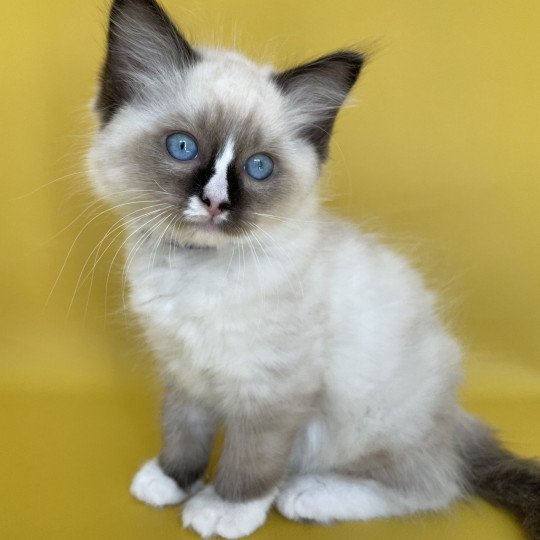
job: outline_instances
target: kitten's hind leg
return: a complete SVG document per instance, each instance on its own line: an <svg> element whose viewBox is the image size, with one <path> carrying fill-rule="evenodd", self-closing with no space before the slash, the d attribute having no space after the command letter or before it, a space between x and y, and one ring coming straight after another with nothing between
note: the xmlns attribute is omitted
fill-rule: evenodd
<svg viewBox="0 0 540 540"><path fill-rule="evenodd" d="M281 514L290 519L298 521L306 520L324 523L339 521L367 520L401 515L444 508L454 497L444 496L430 500L418 497L413 493L387 486L375 480L336 474L314 474L293 477L284 485L277 498L276 505Z"/></svg>
<svg viewBox="0 0 540 540"><path fill-rule="evenodd" d="M144 464L134 477L130 489L131 494L136 498L152 506L162 506L178 504L187 497L203 487L201 480L208 463L212 442L215 431L215 421L203 408L192 403L187 403L178 397L174 390L169 390L165 396L163 411L163 445L159 457L151 460Z"/></svg>

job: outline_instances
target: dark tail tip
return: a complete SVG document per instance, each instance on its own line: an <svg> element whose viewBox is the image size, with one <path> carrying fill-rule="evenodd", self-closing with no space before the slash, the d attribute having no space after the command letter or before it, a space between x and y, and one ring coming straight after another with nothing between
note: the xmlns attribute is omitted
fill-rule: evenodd
<svg viewBox="0 0 540 540"><path fill-rule="evenodd" d="M491 503L507 509L515 515L533 540L540 540L540 463L535 460L522 458L515 455L501 447L498 441L488 429L481 425L476 425L474 431L467 434L467 440L461 442L462 446L461 451L466 470L466 477L470 490Z"/></svg>

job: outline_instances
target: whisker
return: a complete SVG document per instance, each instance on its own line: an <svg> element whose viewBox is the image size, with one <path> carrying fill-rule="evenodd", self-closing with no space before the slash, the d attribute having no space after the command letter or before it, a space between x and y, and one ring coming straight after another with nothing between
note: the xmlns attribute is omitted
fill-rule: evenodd
<svg viewBox="0 0 540 540"><path fill-rule="evenodd" d="M260 328L262 321L262 314L266 312L266 308L267 302L266 293L262 273L262 268L260 264L260 260L257 254L253 243L248 235L244 233L243 235L246 239L249 247L253 255L255 261L257 272L257 278L259 286L259 289L262 295L262 305L259 310L259 316L257 324L257 327Z"/></svg>
<svg viewBox="0 0 540 540"><path fill-rule="evenodd" d="M39 186L31 191L10 200L14 201L18 201L26 198L38 192L47 187L60 181L65 180L74 176L81 175L82 177L85 173L80 171L76 171L52 180L43 185Z"/></svg>
<svg viewBox="0 0 540 540"><path fill-rule="evenodd" d="M71 245L66 256L55 281L47 298L44 306L44 310L48 306L53 294L64 271L70 256L78 240L82 235L87 228L97 219L104 214L114 209L126 206L132 204L141 204L141 201L129 201L104 210L95 216L86 223L81 230L77 235Z"/></svg>
<svg viewBox="0 0 540 540"><path fill-rule="evenodd" d="M150 238L154 232L158 229L160 225L166 221L169 217L165 210L161 215L166 214L164 218L150 228L146 235L142 235L135 245L131 250L126 260L123 273L121 285L123 305L124 307L124 312L126 311L125 298L125 294L126 284L128 277L129 270L132 263L138 250L143 244L145 240Z"/></svg>
<svg viewBox="0 0 540 540"><path fill-rule="evenodd" d="M269 254L262 242L260 241L257 232L252 232L253 237L260 247L267 260L270 265L274 263L274 262L278 262L280 268L284 271L286 271L281 263L276 259L271 259ZM281 296L275 286L274 284L273 291L277 301L277 309L279 310L280 305L281 301Z"/></svg>
<svg viewBox="0 0 540 540"><path fill-rule="evenodd" d="M117 249L112 259L109 264L109 269L107 275L105 287L105 314L106 318L108 310L107 307L109 284L110 279L113 266L116 259L118 255L129 240L133 236L139 233L143 229L148 226L148 224L160 218L168 209L165 209L155 216L138 227L128 235ZM125 264L122 273L122 288L125 284L125 275L126 269ZM124 294L122 290L122 296L125 307ZM144 235L141 237L143 241L147 236ZM141 238L134 244L137 245Z"/></svg>
<svg viewBox="0 0 540 540"><path fill-rule="evenodd" d="M150 262L149 273L152 271L155 266L156 259L158 250L168 230L173 222L174 221L170 221L164 229L156 242L155 246L152 250L150 258Z"/></svg>
<svg viewBox="0 0 540 540"><path fill-rule="evenodd" d="M90 297L94 276L95 269L109 248L120 235L122 234L126 224L133 223L150 215L165 209L161 207L168 203L157 203L157 204L133 211L123 217L121 217L116 221L111 226L100 242L95 246L83 265L72 296L68 311L69 314L79 288L85 283L89 276L91 276L91 280L89 288L88 298ZM120 230L102 252L99 254L102 245L109 236L119 229ZM85 269L94 253L94 264L87 274L82 278ZM140 212L145 212L144 214L126 221L127 217ZM156 207L160 207L149 212L146 211ZM88 305L88 300L85 311L85 319Z"/></svg>
<svg viewBox="0 0 540 540"><path fill-rule="evenodd" d="M230 272L232 262L235 252L236 248L236 244L234 244L232 245L231 254L228 264L225 276L226 281L227 280L229 275L229 270Z"/></svg>
<svg viewBox="0 0 540 540"><path fill-rule="evenodd" d="M300 224L309 223L326 223L330 220L324 220L318 219L314 220L310 219L301 219L287 218L282 216L278 216L270 214L257 212L253 211L249 211L250 214L254 215L268 218L280 221L284 223Z"/></svg>
<svg viewBox="0 0 540 540"><path fill-rule="evenodd" d="M290 264L290 268L294 268L291 257L275 239L266 231L254 222L250 224L257 229L269 239L276 248L280 250L283 255L287 260ZM299 276L295 272L294 274L302 296L304 295L303 287L302 282ZM295 290L290 281L289 277L291 272L286 269L285 268L284 273L288 281L292 291Z"/></svg>

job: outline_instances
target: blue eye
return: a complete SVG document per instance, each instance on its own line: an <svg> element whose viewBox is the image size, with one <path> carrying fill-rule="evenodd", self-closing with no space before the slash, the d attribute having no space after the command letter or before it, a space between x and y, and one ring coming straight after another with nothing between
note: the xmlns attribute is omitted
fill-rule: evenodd
<svg viewBox="0 0 540 540"><path fill-rule="evenodd" d="M247 173L253 178L257 180L265 180L272 174L274 166L272 159L268 156L264 154L255 154L249 158L246 162L244 167Z"/></svg>
<svg viewBox="0 0 540 540"><path fill-rule="evenodd" d="M168 152L174 159L182 161L188 161L194 159L198 153L198 148L197 143L193 137L183 133L176 133L167 137L166 141L166 145Z"/></svg>

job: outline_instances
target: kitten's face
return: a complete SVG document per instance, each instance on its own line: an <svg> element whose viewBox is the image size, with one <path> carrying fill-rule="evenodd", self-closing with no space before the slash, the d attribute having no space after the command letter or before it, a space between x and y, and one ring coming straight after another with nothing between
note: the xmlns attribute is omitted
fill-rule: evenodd
<svg viewBox="0 0 540 540"><path fill-rule="evenodd" d="M326 156L329 135L337 111L360 70L361 58L354 53L340 53L283 73L276 73L267 67L259 67L236 53L191 48L154 0L124 0L113 3L108 55L102 72L102 84L96 107L102 122L89 157L92 178L100 195L117 205L129 226L166 235L180 243L215 245L254 233L282 218L299 217L310 211L315 199L314 189L321 165Z"/></svg>

